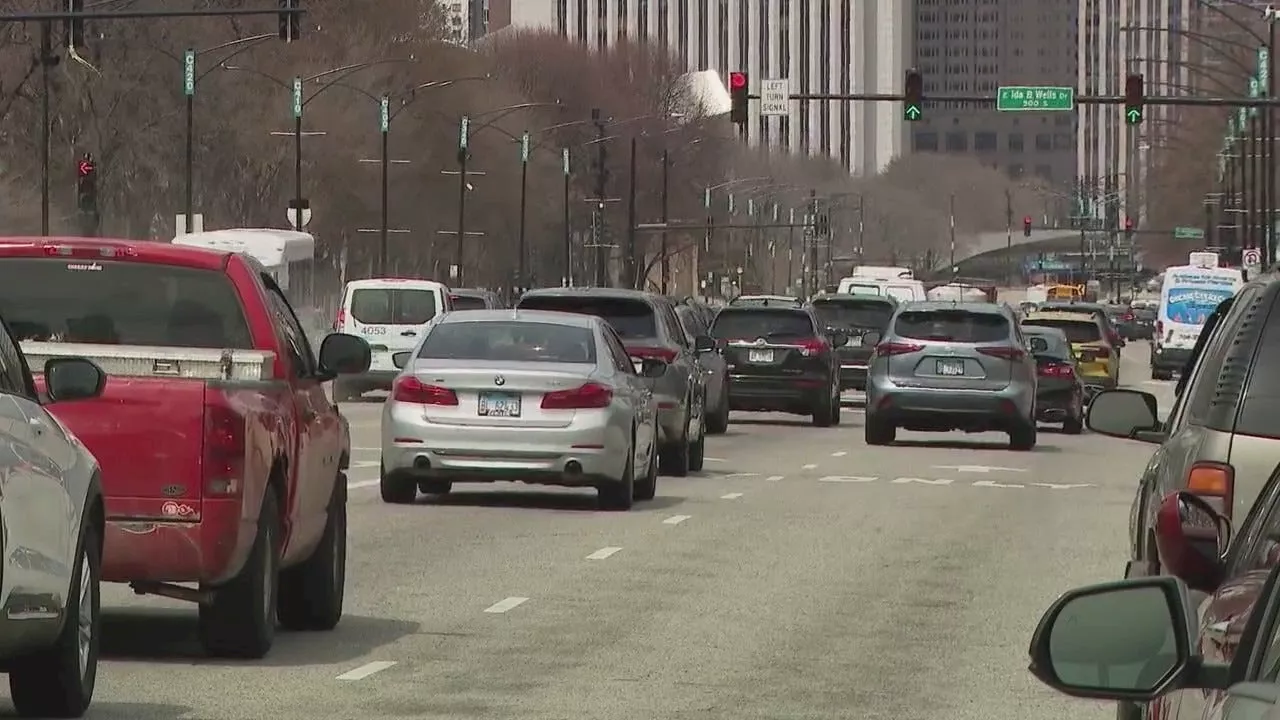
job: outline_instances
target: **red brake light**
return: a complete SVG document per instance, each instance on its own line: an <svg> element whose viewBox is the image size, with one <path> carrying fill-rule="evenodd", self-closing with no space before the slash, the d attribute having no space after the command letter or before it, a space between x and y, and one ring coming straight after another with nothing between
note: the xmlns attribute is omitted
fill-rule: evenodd
<svg viewBox="0 0 1280 720"><path fill-rule="evenodd" d="M892 356L902 354L907 354L920 351L924 349L924 345L918 344L895 342L884 342L879 344L875 347L874 354L878 356Z"/></svg>
<svg viewBox="0 0 1280 720"><path fill-rule="evenodd" d="M1018 361L1024 359L1026 352L1018 348L1003 346L989 346L987 347L980 347L976 350L982 354L1011 361Z"/></svg>
<svg viewBox="0 0 1280 720"><path fill-rule="evenodd" d="M546 410L597 409L608 407L612 400L613 394L611 388L594 382L590 382L576 388L551 392L544 395L541 404L541 408Z"/></svg>
<svg viewBox="0 0 1280 720"><path fill-rule="evenodd" d="M237 495L242 491L246 453L246 418L232 406L220 391L208 390L206 396L203 466L203 487L206 495L227 497Z"/></svg>
<svg viewBox="0 0 1280 720"><path fill-rule="evenodd" d="M642 359L660 359L669 364L674 362L678 356L678 352L672 349L657 347L637 347L629 346L625 349L631 357Z"/></svg>
<svg viewBox="0 0 1280 720"><path fill-rule="evenodd" d="M333 330L339 331L345 323L345 318L346 316L345 309L339 308L336 315L333 326Z"/></svg>
<svg viewBox="0 0 1280 720"><path fill-rule="evenodd" d="M424 384L415 377L409 375L398 378L394 383L392 396L393 400L417 404L443 406L455 406L459 405L457 396L452 390L439 386Z"/></svg>
<svg viewBox="0 0 1280 720"><path fill-rule="evenodd" d="M1075 375L1074 370L1071 365L1064 363L1048 363L1038 367L1038 375L1043 377L1071 379Z"/></svg>
<svg viewBox="0 0 1280 720"><path fill-rule="evenodd" d="M1124 321L1132 321L1135 317L1133 313L1127 312L1122 315L1121 318Z"/></svg>
<svg viewBox="0 0 1280 720"><path fill-rule="evenodd" d="M42 246L47 256L64 257L102 259L108 259L120 257L136 257L136 250L131 247L97 246L99 247L82 246L56 245L51 244Z"/></svg>
<svg viewBox="0 0 1280 720"><path fill-rule="evenodd" d="M822 355L830 350L830 345L824 340L820 338L813 338L802 341L799 345L802 355L809 357Z"/></svg>

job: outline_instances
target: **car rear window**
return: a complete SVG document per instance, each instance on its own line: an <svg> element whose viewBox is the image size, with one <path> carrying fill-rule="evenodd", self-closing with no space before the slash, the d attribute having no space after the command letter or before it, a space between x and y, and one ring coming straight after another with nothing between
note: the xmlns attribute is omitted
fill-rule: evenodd
<svg viewBox="0 0 1280 720"><path fill-rule="evenodd" d="M1025 325L1060 329L1065 335L1070 343L1091 343L1100 341L1102 337L1101 331L1095 322L1087 320L1030 319L1024 322Z"/></svg>
<svg viewBox="0 0 1280 720"><path fill-rule="evenodd" d="M729 308L719 311L711 329L711 335L718 338L731 339L753 339L770 336L787 337L814 337L817 331L810 316L806 312L757 308Z"/></svg>
<svg viewBox="0 0 1280 720"><path fill-rule="evenodd" d="M1064 360L1070 358L1070 350L1062 340L1057 337L1027 333L1028 349L1035 355Z"/></svg>
<svg viewBox="0 0 1280 720"><path fill-rule="evenodd" d="M635 338L653 338L658 336L657 319L653 308L647 303L638 299L583 296L566 296L547 295L543 296L528 296L521 298L518 304L519 309L555 311L597 316L606 321L624 341Z"/></svg>
<svg viewBox="0 0 1280 720"><path fill-rule="evenodd" d="M830 327L872 329L883 331L887 326L894 310L893 306L886 303L869 300L843 299L841 300L818 300L813 302L813 308L820 321Z"/></svg>
<svg viewBox="0 0 1280 720"><path fill-rule="evenodd" d="M361 288L353 291L350 302L351 316L360 323L379 325L421 325L427 323L437 314L435 291L424 289L396 288Z"/></svg>
<svg viewBox="0 0 1280 720"><path fill-rule="evenodd" d="M480 297L465 295L451 295L450 299L454 310L466 310L487 309L487 304L484 298Z"/></svg>
<svg viewBox="0 0 1280 720"><path fill-rule="evenodd" d="M8 258L0 261L5 280L0 285L0 316L6 317L17 340L80 343L142 345L169 347L250 349L253 345L244 312L232 282L221 271L178 267L150 263L97 260L90 261L53 258Z"/></svg>
<svg viewBox="0 0 1280 720"><path fill-rule="evenodd" d="M894 324L893 333L906 338L964 343L988 343L1008 340L1010 336L1010 325L1006 318L999 314L970 312L960 309L940 310L912 310L901 312Z"/></svg>
<svg viewBox="0 0 1280 720"><path fill-rule="evenodd" d="M445 322L435 326L427 336L418 353L418 358L458 360L577 363L596 363L596 357L594 337L591 329L543 322Z"/></svg>
<svg viewBox="0 0 1280 720"><path fill-rule="evenodd" d="M1153 309L1143 308L1136 308L1132 311L1135 318L1139 320L1147 320L1147 321L1156 319L1157 312Z"/></svg>

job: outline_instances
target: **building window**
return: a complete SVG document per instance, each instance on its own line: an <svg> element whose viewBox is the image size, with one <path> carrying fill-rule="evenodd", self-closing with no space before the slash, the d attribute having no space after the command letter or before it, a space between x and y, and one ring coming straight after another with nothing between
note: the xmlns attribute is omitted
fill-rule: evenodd
<svg viewBox="0 0 1280 720"><path fill-rule="evenodd" d="M1021 153L1024 149L1024 138L1022 133L1010 133L1007 138L1008 150L1014 153Z"/></svg>
<svg viewBox="0 0 1280 720"><path fill-rule="evenodd" d="M937 132L927 131L925 132L916 132L914 135L914 150L917 152L937 152L939 149L939 140Z"/></svg>
<svg viewBox="0 0 1280 720"><path fill-rule="evenodd" d="M949 152L966 152L968 149L968 140L967 133L963 132L949 132L946 136L946 150Z"/></svg>
<svg viewBox="0 0 1280 720"><path fill-rule="evenodd" d="M984 132L975 132L974 143L974 150L980 152L995 152L998 148L998 138L996 132Z"/></svg>
<svg viewBox="0 0 1280 720"><path fill-rule="evenodd" d="M1035 137L1035 146L1037 151L1052 151L1052 138L1050 134L1046 133L1038 133Z"/></svg>
<svg viewBox="0 0 1280 720"><path fill-rule="evenodd" d="M1074 149L1074 136L1067 133L1055 133L1053 137L1054 150L1068 151Z"/></svg>

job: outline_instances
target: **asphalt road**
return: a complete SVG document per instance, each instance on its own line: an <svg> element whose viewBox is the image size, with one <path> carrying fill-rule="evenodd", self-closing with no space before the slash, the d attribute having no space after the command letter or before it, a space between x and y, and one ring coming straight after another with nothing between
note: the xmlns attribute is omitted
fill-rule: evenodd
<svg viewBox="0 0 1280 720"><path fill-rule="evenodd" d="M661 478L656 500L625 514L596 512L592 493L506 486L463 490L445 499L405 507L383 505L376 496L378 403L374 401L345 406L355 431L355 466L351 472L350 563L346 618L332 634L281 634L271 657L259 662L210 661L199 656L193 607L110 587L105 593L104 661L91 717L119 720L385 718L567 720L732 719L1053 720L1115 717L1107 705L1062 698L1036 684L1026 671L1026 644L1042 610L1068 586L1118 578L1125 557L1124 534L1132 489L1151 447L1089 434L1071 437L1045 431L1032 453L1010 452L1003 435L903 435L896 447L868 448L862 441L862 413L849 407L839 428L820 429L788 416L735 415L729 434L709 439L707 471L685 479ZM1128 349L1121 379L1168 399L1168 383L1146 383L1145 346Z"/></svg>

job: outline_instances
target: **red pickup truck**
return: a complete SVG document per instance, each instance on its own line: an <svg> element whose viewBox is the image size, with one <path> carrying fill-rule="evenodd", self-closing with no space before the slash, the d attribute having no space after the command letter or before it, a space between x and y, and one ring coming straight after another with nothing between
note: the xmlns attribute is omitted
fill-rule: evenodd
<svg viewBox="0 0 1280 720"><path fill-rule="evenodd" d="M328 335L316 357L288 301L265 269L248 256L154 242L75 238L4 238L0 240L0 314L7 318L34 368L55 357L90 357L109 374L101 397L50 409L96 456L102 469L106 522L101 579L129 584L138 594L154 594L199 603L199 637L209 654L256 659L270 651L277 623L289 630L330 630L342 614L346 550L346 478L350 449L349 428L322 386L339 374L365 372L371 359L367 343L355 335Z"/></svg>

